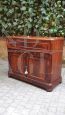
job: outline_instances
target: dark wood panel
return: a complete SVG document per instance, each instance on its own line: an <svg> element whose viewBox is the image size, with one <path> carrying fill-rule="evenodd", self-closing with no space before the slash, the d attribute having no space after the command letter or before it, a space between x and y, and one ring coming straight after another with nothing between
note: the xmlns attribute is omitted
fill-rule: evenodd
<svg viewBox="0 0 65 115"><path fill-rule="evenodd" d="M9 65L9 71L11 71L13 73L17 73L24 74L24 66L25 62L24 57L24 53L18 53L14 52L10 52L8 53Z"/></svg>

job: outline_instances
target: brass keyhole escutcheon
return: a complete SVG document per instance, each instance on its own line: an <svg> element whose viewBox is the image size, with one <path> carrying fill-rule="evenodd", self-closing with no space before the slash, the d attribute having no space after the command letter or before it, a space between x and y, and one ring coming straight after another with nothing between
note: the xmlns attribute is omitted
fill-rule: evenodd
<svg viewBox="0 0 65 115"><path fill-rule="evenodd" d="M25 76L29 75L28 74L27 65L25 68Z"/></svg>

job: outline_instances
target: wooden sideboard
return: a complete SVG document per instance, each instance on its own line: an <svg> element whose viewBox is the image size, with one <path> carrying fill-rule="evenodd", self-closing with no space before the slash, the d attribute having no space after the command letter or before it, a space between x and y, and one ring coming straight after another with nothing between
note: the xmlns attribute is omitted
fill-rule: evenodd
<svg viewBox="0 0 65 115"><path fill-rule="evenodd" d="M59 37L58 39L58 37L54 38L56 37L51 38L53 37L46 38L48 37L44 38L42 37L20 36L12 36L7 38L8 57L9 65L9 69L8 73L9 77L15 78L32 84L38 86L47 90L48 91L52 91L53 88L60 83L61 83L62 79L61 75L62 61L63 42L64 39Z"/></svg>

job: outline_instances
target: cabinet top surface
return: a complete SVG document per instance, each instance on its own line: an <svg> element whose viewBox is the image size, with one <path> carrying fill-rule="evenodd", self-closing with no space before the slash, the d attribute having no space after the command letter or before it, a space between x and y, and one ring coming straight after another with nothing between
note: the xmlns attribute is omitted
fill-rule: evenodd
<svg viewBox="0 0 65 115"><path fill-rule="evenodd" d="M34 36L8 36L5 38L7 38L20 39L28 39L32 40L30 39L37 40L37 39L40 40L60 40L58 39L63 40L65 38L61 37L46 37Z"/></svg>

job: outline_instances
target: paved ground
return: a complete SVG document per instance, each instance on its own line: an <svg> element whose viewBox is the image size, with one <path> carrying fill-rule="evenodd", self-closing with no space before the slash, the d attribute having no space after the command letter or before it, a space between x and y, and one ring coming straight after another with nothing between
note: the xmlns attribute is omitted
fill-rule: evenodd
<svg viewBox="0 0 65 115"><path fill-rule="evenodd" d="M4 61L0 60L0 115L65 115L65 70L63 67L62 72L62 77L63 79L62 84L58 85L52 92L47 92L44 90L36 87L17 80L10 78L8 78L7 73L8 69L8 65L6 61Z"/></svg>

